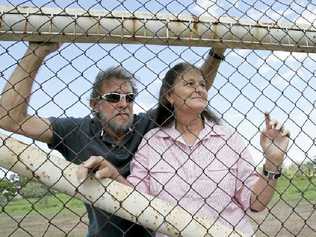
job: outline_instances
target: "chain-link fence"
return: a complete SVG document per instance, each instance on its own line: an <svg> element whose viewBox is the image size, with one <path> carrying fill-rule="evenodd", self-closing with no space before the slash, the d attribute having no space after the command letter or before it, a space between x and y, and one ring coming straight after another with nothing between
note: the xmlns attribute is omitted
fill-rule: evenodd
<svg viewBox="0 0 316 237"><path fill-rule="evenodd" d="M183 1L171 0L156 1L120 0L94 1L1 1L0 14L0 86L2 90L0 109L1 138L0 157L0 236L85 236L89 228L91 236L103 236L107 233L112 236L153 236L160 231L171 236L312 236L316 234L316 149L315 145L316 123L315 101L316 97L315 64L315 34L316 4L310 1L212 0ZM183 61L201 68L211 87L208 92L208 107L220 120L221 126L205 118L200 133L190 136L177 126L158 128L154 110L159 106L159 91L168 70ZM285 128L291 133L281 175L275 187L273 178L279 171L275 169L268 179L262 169L269 170L268 154L263 154L261 131L266 128L264 112L269 112L272 119L278 119L279 125L269 127L281 132L282 140L286 139ZM108 180L100 181L91 177L82 182L76 176L77 165L92 156L104 156L118 168L123 176L127 176L132 166L130 180L135 188ZM132 107L131 87L122 85L117 87L105 86L100 89L103 97L90 97L97 73L109 69L113 72L118 68L128 70L136 80L137 94ZM135 113L132 124L121 137L105 124L107 112L116 117L117 105L125 102L123 118ZM265 209L259 212L253 211L266 204L265 198L274 192L273 197ZM144 230L133 222L149 228ZM256 186L258 179L266 181ZM64 43L58 48L57 44L47 42ZM278 150L282 144L275 142ZM125 222L116 215L132 222ZM190 113L180 118L190 117Z"/></svg>

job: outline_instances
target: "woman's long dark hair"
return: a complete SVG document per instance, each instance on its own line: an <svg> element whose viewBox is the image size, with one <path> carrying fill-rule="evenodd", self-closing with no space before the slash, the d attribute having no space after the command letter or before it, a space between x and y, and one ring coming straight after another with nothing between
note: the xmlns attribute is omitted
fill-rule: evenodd
<svg viewBox="0 0 316 237"><path fill-rule="evenodd" d="M156 120L157 125L161 127L169 127L175 119L175 114L173 106L168 100L167 97L174 85L177 78L182 75L186 72L190 70L195 70L201 73L205 81L205 78L201 70L193 65L186 63L179 63L170 69L166 74L162 82L162 85L160 89L159 98L159 104L157 109ZM220 120L218 119L216 115L207 108L201 113L202 117L219 125Z"/></svg>

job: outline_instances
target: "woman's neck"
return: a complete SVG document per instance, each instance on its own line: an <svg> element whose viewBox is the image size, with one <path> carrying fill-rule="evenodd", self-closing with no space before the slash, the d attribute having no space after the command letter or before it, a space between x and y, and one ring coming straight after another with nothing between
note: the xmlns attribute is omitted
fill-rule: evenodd
<svg viewBox="0 0 316 237"><path fill-rule="evenodd" d="M176 113L176 118L175 125L176 129L180 132L185 141L190 145L193 145L199 134L204 127L204 124L202 119L200 115L193 116L189 114L182 114Z"/></svg>

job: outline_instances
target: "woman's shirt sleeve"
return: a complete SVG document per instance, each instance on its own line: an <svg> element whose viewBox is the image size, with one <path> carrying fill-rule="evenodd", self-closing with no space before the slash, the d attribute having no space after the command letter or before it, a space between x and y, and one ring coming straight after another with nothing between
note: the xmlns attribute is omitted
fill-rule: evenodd
<svg viewBox="0 0 316 237"><path fill-rule="evenodd" d="M149 159L151 158L150 153L152 153L151 149L152 148L148 145L147 140L145 136L142 140L141 144L139 145L138 150L135 154L135 155L130 164L130 174L127 178L127 179L136 189L138 191L146 193L149 193L150 188L149 185L150 180L149 173Z"/></svg>
<svg viewBox="0 0 316 237"><path fill-rule="evenodd" d="M235 194L235 199L240 206L241 206L243 210L248 210L250 207L250 203L253 185L257 182L258 178L258 174L257 174L253 159L247 147L243 142L239 135L233 135L232 144L236 153L239 157L237 163L237 170Z"/></svg>

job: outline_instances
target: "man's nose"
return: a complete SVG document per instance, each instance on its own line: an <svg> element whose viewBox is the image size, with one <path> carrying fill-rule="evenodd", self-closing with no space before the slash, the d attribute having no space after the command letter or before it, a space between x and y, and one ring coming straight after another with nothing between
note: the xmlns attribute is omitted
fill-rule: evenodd
<svg viewBox="0 0 316 237"><path fill-rule="evenodd" d="M121 97L119 102L117 102L117 106L122 107L120 108L124 108L128 106L129 104L127 101L127 100L126 96L122 96L124 97Z"/></svg>

